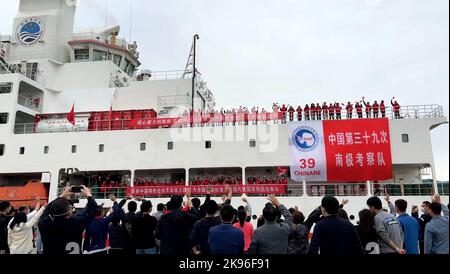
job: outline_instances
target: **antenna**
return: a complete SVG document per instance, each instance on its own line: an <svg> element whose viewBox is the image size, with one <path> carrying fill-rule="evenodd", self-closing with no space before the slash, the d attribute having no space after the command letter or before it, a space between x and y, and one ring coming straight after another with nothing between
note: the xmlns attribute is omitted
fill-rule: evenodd
<svg viewBox="0 0 450 274"><path fill-rule="evenodd" d="M109 1L110 0L106 0L105 15L105 30L107 29L108 17Z"/></svg>
<svg viewBox="0 0 450 274"><path fill-rule="evenodd" d="M130 44L132 41L132 31L133 15L133 0L130 0L130 22L129 37L130 41L129 39Z"/></svg>

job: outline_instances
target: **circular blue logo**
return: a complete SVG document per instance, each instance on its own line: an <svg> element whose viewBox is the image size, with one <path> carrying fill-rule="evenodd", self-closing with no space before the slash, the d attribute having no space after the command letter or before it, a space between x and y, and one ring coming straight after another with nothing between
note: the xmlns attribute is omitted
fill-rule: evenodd
<svg viewBox="0 0 450 274"><path fill-rule="evenodd" d="M23 45L27 46L31 46L35 44L41 39L43 32L43 28L40 19L36 18L29 18L24 20L19 24L16 35L17 40Z"/></svg>
<svg viewBox="0 0 450 274"><path fill-rule="evenodd" d="M307 126L303 126L298 128L294 131L293 138L293 142L294 144L297 148L298 149L303 152L308 152L313 150L318 146L319 142L319 136L317 132L312 128Z"/></svg>

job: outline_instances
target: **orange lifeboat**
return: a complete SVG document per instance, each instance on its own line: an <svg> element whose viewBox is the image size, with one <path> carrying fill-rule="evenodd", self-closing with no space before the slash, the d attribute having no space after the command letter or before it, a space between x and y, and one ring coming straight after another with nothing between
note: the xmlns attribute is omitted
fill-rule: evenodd
<svg viewBox="0 0 450 274"><path fill-rule="evenodd" d="M4 186L0 187L0 200L10 201L12 206L15 208L26 205L34 208L36 197L40 197L41 203L44 203L48 201L49 185L41 183L39 180L32 180L27 183L23 186Z"/></svg>

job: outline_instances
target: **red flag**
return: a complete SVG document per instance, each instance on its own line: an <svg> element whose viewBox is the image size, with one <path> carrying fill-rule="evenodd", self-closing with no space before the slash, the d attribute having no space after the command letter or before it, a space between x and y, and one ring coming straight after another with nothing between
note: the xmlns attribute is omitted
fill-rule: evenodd
<svg viewBox="0 0 450 274"><path fill-rule="evenodd" d="M288 169L287 168L279 167L278 166L277 171L278 175L284 175L288 173Z"/></svg>
<svg viewBox="0 0 450 274"><path fill-rule="evenodd" d="M75 125L75 116L74 103L70 112L67 116L67 120L73 125Z"/></svg>

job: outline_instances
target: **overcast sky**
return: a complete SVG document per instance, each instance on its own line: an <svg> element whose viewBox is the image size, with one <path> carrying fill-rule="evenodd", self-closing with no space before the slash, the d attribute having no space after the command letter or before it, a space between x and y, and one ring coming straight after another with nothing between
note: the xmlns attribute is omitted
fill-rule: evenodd
<svg viewBox="0 0 450 274"><path fill-rule="evenodd" d="M215 95L219 107L225 106L254 105L269 107L275 101L280 103L303 104L312 102L357 100L364 95L369 101L385 99L395 96L401 105L442 104L448 118L449 97L449 0L285 0L224 0L78 0L78 11L76 19L76 30L96 26L119 24L123 27L121 35L129 40L131 23L131 39L137 41L143 68L154 70L169 70L184 69L193 34L200 34L198 65L200 71ZM445 124L432 132L435 158L439 180L449 180L449 127ZM11 33L12 20L17 11L18 0L1 0L0 34ZM130 21L130 1L133 1L133 17ZM108 2L109 17L105 17Z"/></svg>

